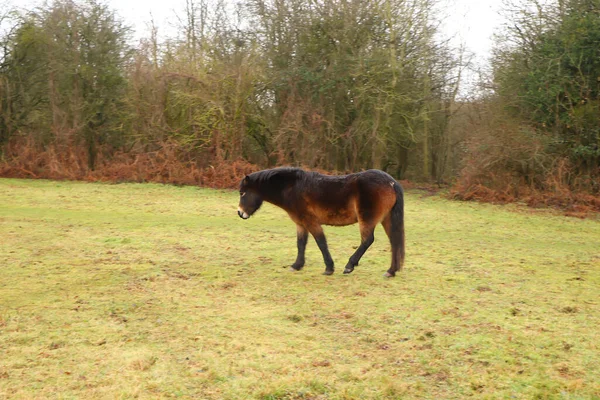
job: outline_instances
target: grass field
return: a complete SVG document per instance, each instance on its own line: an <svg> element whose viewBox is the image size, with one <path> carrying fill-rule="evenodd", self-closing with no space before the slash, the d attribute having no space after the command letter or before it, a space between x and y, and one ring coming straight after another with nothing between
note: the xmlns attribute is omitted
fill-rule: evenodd
<svg viewBox="0 0 600 400"><path fill-rule="evenodd" d="M359 240L357 226L325 230L338 271L331 277L322 276L323 260L312 238L307 250L307 267L297 274L286 270L295 258L295 227L282 211L267 204L247 222L236 216L238 196L235 192L145 184L100 184L0 179L0 398L86 398L309 399L487 398L600 399L600 221L561 217L545 211L446 201L440 197L409 191L406 202L407 264L397 279L383 279L390 257L386 235L378 228L375 242L353 274L345 277L340 272Z"/></svg>

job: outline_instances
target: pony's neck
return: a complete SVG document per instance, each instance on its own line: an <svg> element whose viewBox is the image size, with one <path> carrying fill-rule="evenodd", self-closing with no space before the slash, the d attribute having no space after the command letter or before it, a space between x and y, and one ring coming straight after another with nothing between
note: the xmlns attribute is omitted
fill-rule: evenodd
<svg viewBox="0 0 600 400"><path fill-rule="evenodd" d="M285 194L286 189L296 184L302 171L290 169L283 169L279 170L275 169L267 172L267 175L257 180L256 184L264 200L279 207L285 208L286 203Z"/></svg>
<svg viewBox="0 0 600 400"><path fill-rule="evenodd" d="M279 207L283 207L285 204L285 202L283 190L277 190L277 188L272 187L267 184L263 184L261 188L261 193L263 197L264 201L270 203Z"/></svg>
<svg viewBox="0 0 600 400"><path fill-rule="evenodd" d="M261 194L264 200L279 207L283 207L285 204L284 192L285 186L279 181L268 180L259 183L258 187Z"/></svg>

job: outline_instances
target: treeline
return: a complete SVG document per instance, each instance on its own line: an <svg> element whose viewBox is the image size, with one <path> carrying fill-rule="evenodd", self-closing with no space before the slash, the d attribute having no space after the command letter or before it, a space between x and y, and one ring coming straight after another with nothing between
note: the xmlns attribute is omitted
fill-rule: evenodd
<svg viewBox="0 0 600 400"><path fill-rule="evenodd" d="M462 198L502 199L508 201L523 198L535 205L541 202L566 208L591 207L600 211L600 55L600 0L559 0L555 2L525 0L507 7L508 24L498 35L492 63L491 76L486 82L488 94L471 103L472 133L469 137L464 165L455 188L456 196Z"/></svg>
<svg viewBox="0 0 600 400"><path fill-rule="evenodd" d="M598 194L600 126L600 7L599 0L560 0L554 5L527 0L514 6L508 27L500 32L490 77L482 82L486 90L468 100L456 98L466 64L464 53L440 35L436 0L248 0L235 5L221 0L187 0L177 36L160 40L156 27L139 43L133 44L129 29L111 9L95 0L58 0L32 11L0 15L6 28L0 40L0 143L4 175L165 181L228 186L249 169L283 164L346 172L369 168L382 168L397 177L441 183L455 182L456 197L482 198L482 193L501 193L509 199L540 191Z"/></svg>
<svg viewBox="0 0 600 400"><path fill-rule="evenodd" d="M231 9L231 3L188 0L179 37L158 42L156 29L136 47L129 45L128 30L111 9L94 0L79 2L60 0L38 9L13 17L14 27L3 39L3 57L0 72L0 140L4 144L17 143L11 148L20 155L23 144L40 149L74 152L70 160L86 157L85 170L93 171L110 162L116 154L174 153L168 157L202 168L244 160L262 167L286 164L341 171L382 167L401 179L406 176L440 180L449 175L450 122L458 86L461 61L456 52L438 38L433 0L392 0L366 1L327 0L314 2L250 0Z"/></svg>

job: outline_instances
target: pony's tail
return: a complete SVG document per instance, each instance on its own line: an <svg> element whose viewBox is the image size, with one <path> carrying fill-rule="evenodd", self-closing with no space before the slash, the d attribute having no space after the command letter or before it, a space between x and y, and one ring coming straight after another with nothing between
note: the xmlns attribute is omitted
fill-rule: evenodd
<svg viewBox="0 0 600 400"><path fill-rule="evenodd" d="M401 270L403 266L405 258L405 241L404 218L404 195L403 190L399 183L395 182L393 186L396 194L396 201L390 212L391 216L391 226L390 239L392 250L392 264L388 272L388 276L394 276L396 271Z"/></svg>

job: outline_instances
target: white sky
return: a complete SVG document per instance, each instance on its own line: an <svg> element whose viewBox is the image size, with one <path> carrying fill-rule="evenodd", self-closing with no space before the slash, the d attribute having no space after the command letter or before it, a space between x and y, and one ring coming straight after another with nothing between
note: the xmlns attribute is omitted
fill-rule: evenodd
<svg viewBox="0 0 600 400"><path fill-rule="evenodd" d="M491 45L491 37L494 31L499 25L501 20L498 13L502 0L443 0L443 12L447 18L442 29L449 35L456 35L456 40L463 40L469 49L479 57L484 58L488 56ZM103 0L115 10L124 18L126 22L134 27L139 38L147 33L147 22L153 17L160 30L172 30L175 19L175 14L183 15L183 11L185 7L185 0ZM27 8L41 3L41 0L0 0L0 7L5 3Z"/></svg>
<svg viewBox="0 0 600 400"><path fill-rule="evenodd" d="M502 5L502 0L446 0L447 5L445 8L446 18L444 23L443 30L449 35L457 34L456 39L465 43L469 50L475 53L477 57L485 58L490 55L492 40L492 36L502 23L502 19L499 13Z"/></svg>
<svg viewBox="0 0 600 400"><path fill-rule="evenodd" d="M501 26L504 21L500 14L503 0L445 0L443 11L445 18L441 30L448 36L453 38L453 45L458 46L465 45L467 52L473 53L471 68L463 72L459 96L469 96L473 94L472 90L476 88L480 77L476 71L480 69L489 69L493 39L493 35Z"/></svg>
<svg viewBox="0 0 600 400"><path fill-rule="evenodd" d="M442 29L450 36L455 36L455 40L465 43L469 49L482 61L490 55L491 39L494 29L501 24L501 19L498 13L503 0L443 0L442 12L446 17ZM183 15L186 0L104 0L113 7L131 24L136 27L138 35L142 36L149 20L151 14L159 28L167 31L175 19L175 14Z"/></svg>
<svg viewBox="0 0 600 400"><path fill-rule="evenodd" d="M453 37L455 46L464 43L469 51L473 53L476 66L485 66L490 53L493 33L501 25L501 18L498 13L503 0L442 0L441 13L445 17L442 29L445 34ZM184 15L185 0L103 0L110 6L130 25L135 29L135 37L140 38L148 35L149 30L148 23L152 17L159 30L159 35L162 36L166 33L174 34L176 18L176 14ZM40 4L43 0L0 0L0 9L6 3L26 8Z"/></svg>

